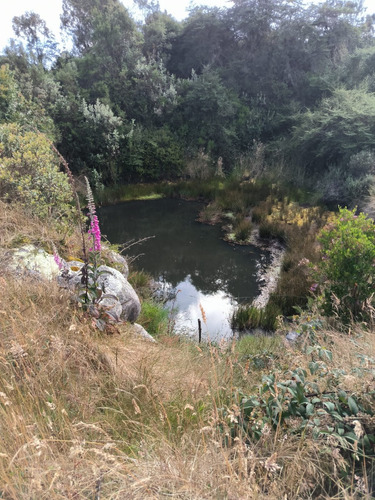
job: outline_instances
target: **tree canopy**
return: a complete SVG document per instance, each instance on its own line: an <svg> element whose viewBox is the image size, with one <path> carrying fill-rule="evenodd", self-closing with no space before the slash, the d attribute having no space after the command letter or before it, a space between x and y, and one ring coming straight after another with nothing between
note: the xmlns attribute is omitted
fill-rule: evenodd
<svg viewBox="0 0 375 500"><path fill-rule="evenodd" d="M180 22L161 10L157 2L143 0L138 3L144 13L143 21L135 20L120 0L63 0L62 29L72 42L71 50L60 50L42 18L31 11L14 18L13 25L16 37L5 50L1 58L0 114L2 120L13 120L15 114L22 114L22 95L30 107L41 110L38 127L50 132L75 172L102 179L104 183L173 178L184 174L184 164L203 154L213 166L220 160L226 173L231 172L262 143L266 155L276 155L287 165L292 180L294 169L303 170L308 178L320 177L336 168L349 169L351 158L364 152L372 154L375 138L374 118L375 100L373 16L365 13L361 1L329 0L315 5L283 0L233 0L228 8L194 7L186 20ZM19 94L7 79L7 71L13 72Z"/></svg>

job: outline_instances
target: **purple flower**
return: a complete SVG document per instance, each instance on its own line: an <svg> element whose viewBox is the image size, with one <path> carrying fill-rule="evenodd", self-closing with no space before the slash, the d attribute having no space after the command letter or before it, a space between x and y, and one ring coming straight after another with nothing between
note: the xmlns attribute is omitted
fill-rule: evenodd
<svg viewBox="0 0 375 500"><path fill-rule="evenodd" d="M64 266L62 260L58 254L56 253L54 253L54 260L57 265L58 265L59 269L59 270L63 269Z"/></svg>
<svg viewBox="0 0 375 500"><path fill-rule="evenodd" d="M65 263L61 257L60 256L55 245L53 244L52 243L53 250L53 254L54 260L60 270L61 270L65 267Z"/></svg>
<svg viewBox="0 0 375 500"><path fill-rule="evenodd" d="M316 283L314 284L310 287L310 291L315 292L317 290L318 286L318 284Z"/></svg>
<svg viewBox="0 0 375 500"><path fill-rule="evenodd" d="M99 221L97 215L92 215L91 217L90 228L87 233L92 236L93 242L93 248L90 249L90 251L94 250L95 251L101 251L101 234L99 225Z"/></svg>

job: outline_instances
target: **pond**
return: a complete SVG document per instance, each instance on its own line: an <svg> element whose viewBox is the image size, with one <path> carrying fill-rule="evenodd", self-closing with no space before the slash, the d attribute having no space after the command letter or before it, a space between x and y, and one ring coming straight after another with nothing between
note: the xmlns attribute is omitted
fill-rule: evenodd
<svg viewBox="0 0 375 500"><path fill-rule="evenodd" d="M231 337L233 333L230 324L230 320L233 310L239 303L250 302L258 295L261 272L269 263L269 253L254 246L245 246L231 245L221 239L221 231L220 227L201 224L195 220L203 204L173 199L160 199L145 201L134 201L101 208L99 214L102 231L112 243L122 244L153 237L130 247L126 252L130 259L134 258L133 268L146 271L160 284L160 288L166 299L166 306L173 311L173 319L177 332L198 336L198 318L202 323L202 338L214 340Z"/></svg>

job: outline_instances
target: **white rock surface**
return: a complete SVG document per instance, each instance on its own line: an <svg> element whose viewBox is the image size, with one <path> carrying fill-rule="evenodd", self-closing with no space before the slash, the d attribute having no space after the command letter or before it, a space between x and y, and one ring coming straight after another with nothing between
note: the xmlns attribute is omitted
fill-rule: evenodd
<svg viewBox="0 0 375 500"><path fill-rule="evenodd" d="M51 280L55 278L59 275L60 270L54 259L53 255L49 254L45 251L32 245L25 245L13 251L9 260L8 266L10 270L21 273L26 272L40 278Z"/></svg>
<svg viewBox="0 0 375 500"><path fill-rule="evenodd" d="M133 326L133 332L137 335L141 336L145 339L152 342L156 342L156 341L140 324L134 323Z"/></svg>

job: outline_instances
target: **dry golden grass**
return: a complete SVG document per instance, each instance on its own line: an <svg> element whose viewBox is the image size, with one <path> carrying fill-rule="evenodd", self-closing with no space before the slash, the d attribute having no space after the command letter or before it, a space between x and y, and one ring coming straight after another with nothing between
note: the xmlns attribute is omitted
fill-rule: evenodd
<svg viewBox="0 0 375 500"><path fill-rule="evenodd" d="M52 252L52 243L61 251L63 256L73 255L77 257L81 255L81 239L78 227L72 232L63 234L59 233L54 225L47 222L42 222L37 218L30 215L26 214L23 208L13 203L11 205L0 200L0 251L3 255L7 249L21 246L27 244L34 244L44 248L48 251Z"/></svg>
<svg viewBox="0 0 375 500"><path fill-rule="evenodd" d="M189 499L330 498L323 493L329 478L338 484L342 457L308 438L298 438L283 433L266 435L256 443L249 443L240 435L225 446L225 426L219 417L218 406L232 406L231 397L236 382L250 388L257 374L243 372L243 378L234 381L236 353L213 347L200 349L170 337L153 344L132 336L130 325L120 325L117 333L110 335L98 334L87 317L72 306L69 296L54 285L32 281L17 281L7 275L0 279L1 304L0 317L0 489L3 499L82 499L86 498L117 499L171 498ZM337 366L355 366L359 360L349 348L351 338L328 332L327 341L335 345ZM281 362L301 367L309 361L297 352L286 350ZM373 353L374 343L368 334L362 349ZM354 391L365 381L348 380L347 389ZM341 490L341 498L355 498Z"/></svg>

